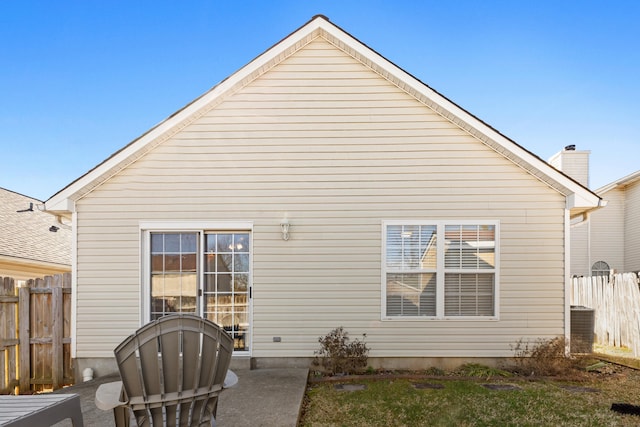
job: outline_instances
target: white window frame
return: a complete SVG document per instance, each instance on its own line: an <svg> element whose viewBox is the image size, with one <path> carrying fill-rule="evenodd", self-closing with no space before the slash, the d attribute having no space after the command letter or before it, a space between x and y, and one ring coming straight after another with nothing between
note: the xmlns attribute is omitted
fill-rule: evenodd
<svg viewBox="0 0 640 427"><path fill-rule="evenodd" d="M421 219L419 220L383 220L381 228L382 240L381 267L381 321L425 321L442 320L465 321L499 321L500 308L499 304L500 286L500 220L429 220ZM437 243L436 248L437 256L436 279L436 316L387 316L387 292L386 288L387 278L387 227L396 225L437 226ZM493 270L485 269L478 270L472 269L456 270L452 272L471 273L492 273L494 277L494 311L492 316L445 316L445 272L452 273L451 269L445 269L444 261L445 255L444 235L446 226L452 225L491 225L495 227L495 265Z"/></svg>
<svg viewBox="0 0 640 427"><path fill-rule="evenodd" d="M150 300L149 296L151 292L150 237L152 233L193 232L200 232L203 239L206 232L215 231L243 231L251 233L249 255L249 295L253 293L253 222L249 221L140 221L139 225L140 235L140 279L141 287L139 295L140 317L140 326L148 323L151 315ZM253 298L249 298L248 316L249 320L249 328L247 332L249 341L249 351L234 351L234 355L244 356L251 355L253 338ZM204 268L198 268L198 280L200 284L204 283ZM201 264L202 247L198 254L198 265ZM201 306L197 315L203 315Z"/></svg>
<svg viewBox="0 0 640 427"><path fill-rule="evenodd" d="M605 261L601 260L595 261L592 265L590 270L591 276L610 277L611 273L611 268L609 263ZM605 264L607 268L606 270L602 268L604 263L604 266ZM600 267L598 268L595 267Z"/></svg>

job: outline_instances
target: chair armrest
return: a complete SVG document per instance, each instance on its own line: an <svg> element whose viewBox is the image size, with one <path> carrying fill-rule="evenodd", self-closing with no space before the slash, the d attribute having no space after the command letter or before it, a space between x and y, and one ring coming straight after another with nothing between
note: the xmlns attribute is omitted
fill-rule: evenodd
<svg viewBox="0 0 640 427"><path fill-rule="evenodd" d="M227 370L226 376L224 381L223 384L223 388L228 388L232 387L236 385L238 381L238 377L237 376L233 371L229 370Z"/></svg>
<svg viewBox="0 0 640 427"><path fill-rule="evenodd" d="M96 407L102 410L110 410L120 406L126 405L129 402L120 400L122 394L122 381L118 381L114 382L106 383L100 385L96 391L95 400Z"/></svg>

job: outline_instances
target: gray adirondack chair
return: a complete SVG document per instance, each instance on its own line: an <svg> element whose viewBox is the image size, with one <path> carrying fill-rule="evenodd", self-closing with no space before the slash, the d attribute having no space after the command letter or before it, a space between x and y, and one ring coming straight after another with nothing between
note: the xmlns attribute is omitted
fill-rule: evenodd
<svg viewBox="0 0 640 427"><path fill-rule="evenodd" d="M182 313L164 316L143 326L121 343L114 352L122 381L100 385L96 393L95 402L100 409L107 410L113 409L116 426L129 426L130 410L139 426L195 426L214 425L219 395L223 388L235 385L238 377L228 369L233 351L233 339L220 327L207 319L191 314Z"/></svg>

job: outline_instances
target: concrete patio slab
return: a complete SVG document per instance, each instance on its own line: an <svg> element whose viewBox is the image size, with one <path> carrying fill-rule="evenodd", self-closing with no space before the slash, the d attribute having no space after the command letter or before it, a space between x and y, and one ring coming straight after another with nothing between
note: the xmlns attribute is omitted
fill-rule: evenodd
<svg viewBox="0 0 640 427"><path fill-rule="evenodd" d="M234 370L239 379L238 384L232 388L224 390L221 394L218 409L217 426L224 427L268 426L279 427L296 427L307 383L308 369L296 368L277 369ZM80 395L82 410L85 426L101 426L110 427L115 425L111 411L102 411L95 406L94 399L96 390L100 384L119 380L119 375L111 375L102 377L77 385L56 391L56 393L76 393ZM67 420L54 425L56 427L71 427L71 422Z"/></svg>

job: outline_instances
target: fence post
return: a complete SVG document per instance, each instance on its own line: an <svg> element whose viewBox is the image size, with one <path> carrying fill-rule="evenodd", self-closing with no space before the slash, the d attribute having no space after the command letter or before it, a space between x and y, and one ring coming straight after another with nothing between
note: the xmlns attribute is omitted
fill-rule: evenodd
<svg viewBox="0 0 640 427"><path fill-rule="evenodd" d="M26 286L19 287L18 295L19 299L18 303L19 327L19 388L21 392L30 391L30 379L31 375L30 356L31 347L30 342L30 287L33 281L29 280Z"/></svg>
<svg viewBox="0 0 640 427"><path fill-rule="evenodd" d="M52 372L53 390L63 387L64 362L63 351L63 314L64 300L62 284L62 275L57 275L53 277L52 296Z"/></svg>
<svg viewBox="0 0 640 427"><path fill-rule="evenodd" d="M15 288L15 282L13 278L8 277L0 278L0 319L0 393L10 393L17 384L18 373L17 372L17 349L18 341L16 328L17 324L16 308L18 301Z"/></svg>

